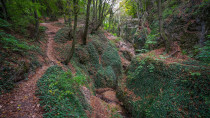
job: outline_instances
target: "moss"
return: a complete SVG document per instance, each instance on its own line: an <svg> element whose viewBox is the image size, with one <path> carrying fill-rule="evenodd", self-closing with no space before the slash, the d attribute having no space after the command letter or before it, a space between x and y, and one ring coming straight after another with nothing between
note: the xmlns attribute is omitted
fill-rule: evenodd
<svg viewBox="0 0 210 118"><path fill-rule="evenodd" d="M120 88L117 95L122 99L123 103L132 113L133 117L194 117L204 117L209 116L208 103L209 95L208 97L209 91L208 93L209 87L208 85L209 81L209 69L198 67L188 65L174 64L167 65L161 61L143 57L137 56L132 62L129 68L128 72L127 77L126 87L131 91L138 97L141 99L136 100L130 97L128 93L124 91L123 87Z"/></svg>

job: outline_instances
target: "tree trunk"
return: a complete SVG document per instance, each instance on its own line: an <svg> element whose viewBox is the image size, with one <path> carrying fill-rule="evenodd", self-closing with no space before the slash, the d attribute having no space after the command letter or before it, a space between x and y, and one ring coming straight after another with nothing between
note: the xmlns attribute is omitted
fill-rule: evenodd
<svg viewBox="0 0 210 118"><path fill-rule="evenodd" d="M204 45L205 39L206 29L206 25L205 21L202 21L201 26L201 35L199 43L200 43L200 47L203 47Z"/></svg>
<svg viewBox="0 0 210 118"><path fill-rule="evenodd" d="M69 55L65 61L64 60L64 64L66 64L67 65L73 56L75 49L76 41L76 37L77 23L77 18L79 10L78 9L78 0L73 0L74 8L74 25L73 38L72 47Z"/></svg>
<svg viewBox="0 0 210 118"><path fill-rule="evenodd" d="M34 38L37 39L38 38L39 30L39 22L38 15L36 9L34 9L34 13L35 23L35 31ZM35 0L32 0L33 3L35 3Z"/></svg>
<svg viewBox="0 0 210 118"><path fill-rule="evenodd" d="M8 20L8 15L5 2L4 0L1 0L2 7L4 18L4 20Z"/></svg>
<svg viewBox="0 0 210 118"><path fill-rule="evenodd" d="M95 0L93 0L93 7L92 11L93 9L92 15L93 13L92 22L95 20L95 15L96 9L95 4Z"/></svg>
<svg viewBox="0 0 210 118"><path fill-rule="evenodd" d="M162 19L162 9L161 0L158 0L158 7L159 21L159 31L160 35L163 35L161 34L162 32L162 28L163 24ZM161 36L161 37L162 37L163 36Z"/></svg>
<svg viewBox="0 0 210 118"><path fill-rule="evenodd" d="M88 33L89 21L90 8L91 0L88 0L87 9L86 19L86 23L84 32L83 37L83 45L86 45L87 33Z"/></svg>
<svg viewBox="0 0 210 118"><path fill-rule="evenodd" d="M159 21L159 30L160 36L163 40L164 41L165 49L167 53L170 51L170 42L169 42L165 33L163 30L163 26L162 11L162 5L161 0L158 0L158 7Z"/></svg>
<svg viewBox="0 0 210 118"><path fill-rule="evenodd" d="M69 39L70 40L71 40L73 36L72 33L72 23L71 25L72 19L71 21L72 18L71 17L72 13L71 8L71 0L68 0L67 3L69 9L67 10L69 10L68 13L69 19L68 17L69 29L69 35L68 33L69 37L68 35Z"/></svg>

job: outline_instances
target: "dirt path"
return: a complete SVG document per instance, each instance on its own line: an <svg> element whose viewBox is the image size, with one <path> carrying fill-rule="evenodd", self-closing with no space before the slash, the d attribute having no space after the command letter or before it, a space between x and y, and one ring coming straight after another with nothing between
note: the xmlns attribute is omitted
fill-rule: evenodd
<svg viewBox="0 0 210 118"><path fill-rule="evenodd" d="M44 74L47 69L48 69L49 65L47 65L40 68L39 67L36 71L36 74L32 75L34 76L29 76L29 80L24 81L20 82L14 90L10 93L2 94L4 95L0 96L1 102L0 101L1 106L0 106L1 108L0 113L1 111L0 117L4 118L41 118L42 116L42 111L40 108L39 101L37 97L35 96L36 84L37 80Z"/></svg>
<svg viewBox="0 0 210 118"><path fill-rule="evenodd" d="M55 44L53 40L54 37L56 33L60 28L60 27L53 25L58 22L63 24L63 20L60 20L56 22L44 23L39 24L42 26L46 26L48 29L46 32L48 40L46 51L48 57L50 62L40 68L37 69L33 75L31 74L29 75L28 80L20 81L22 82L18 83L16 88L14 88L12 92L8 93L6 93L0 96L0 118L42 118L42 110L39 103L39 99L35 96L35 92L37 88L36 89L36 84L39 78L43 77L42 76L49 67L55 64L59 65L60 66L65 70L66 70L66 68L54 58L53 51L54 53L53 46Z"/></svg>

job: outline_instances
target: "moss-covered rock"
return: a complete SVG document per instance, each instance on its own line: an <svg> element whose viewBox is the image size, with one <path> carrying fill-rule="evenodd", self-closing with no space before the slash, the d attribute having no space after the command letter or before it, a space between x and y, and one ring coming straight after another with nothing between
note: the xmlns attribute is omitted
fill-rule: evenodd
<svg viewBox="0 0 210 118"><path fill-rule="evenodd" d="M120 98L125 106L132 112L133 117L153 117L157 118L164 117L209 117L209 105L208 101L209 97L209 87L208 85L210 76L209 75L209 68L205 67L194 66L175 63L171 64L166 64L159 60L153 60L155 59L139 56L137 56L132 62L130 66L128 71L126 83L120 83L126 85L120 87L117 94ZM135 99L129 95L131 91L135 96L140 99ZM125 90L126 87L130 92L126 91Z"/></svg>

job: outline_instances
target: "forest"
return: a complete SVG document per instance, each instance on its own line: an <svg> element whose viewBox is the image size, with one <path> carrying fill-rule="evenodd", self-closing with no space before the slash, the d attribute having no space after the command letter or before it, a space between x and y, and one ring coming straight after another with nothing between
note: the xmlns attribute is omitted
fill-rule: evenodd
<svg viewBox="0 0 210 118"><path fill-rule="evenodd" d="M0 0L0 118L206 118L210 117L210 85L210 0Z"/></svg>

